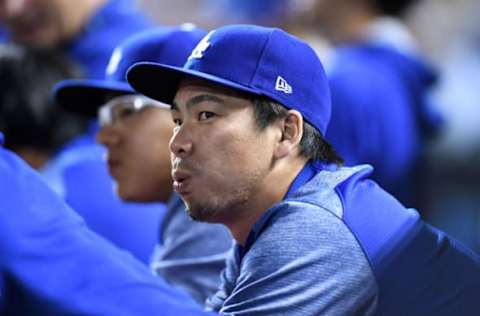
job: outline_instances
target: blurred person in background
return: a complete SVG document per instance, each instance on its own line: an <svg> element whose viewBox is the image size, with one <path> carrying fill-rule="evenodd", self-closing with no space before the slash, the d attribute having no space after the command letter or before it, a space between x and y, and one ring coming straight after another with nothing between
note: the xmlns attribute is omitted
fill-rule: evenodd
<svg viewBox="0 0 480 316"><path fill-rule="evenodd" d="M436 73L420 54L414 39L401 19L402 15L417 1L412 0L396 1L370 0L320 0L314 2L313 14L315 29L328 39L335 47L327 66L327 71L332 91L332 117L326 137L345 160L346 165L369 163L375 167L373 178L407 206L420 208L423 203L424 188L422 182L425 169L424 156L424 146L439 130L443 122L441 117L431 105L429 93L437 78Z"/></svg>
<svg viewBox="0 0 480 316"><path fill-rule="evenodd" d="M222 24L241 23L249 23L268 26L279 26L284 23L292 8L290 0L265 0L261 1L251 0L205 0L203 4L203 14L208 15L215 20L218 25Z"/></svg>
<svg viewBox="0 0 480 316"><path fill-rule="evenodd" d="M480 2L475 0L445 1L425 0L410 20L412 27L431 57L437 64L442 74L434 96L442 112L449 119L442 136L428 154L432 163L430 176L431 198L431 207L427 219L442 229L448 232L480 252L480 164L478 163L480 155L480 120L480 91L477 86L480 81L480 22L477 15L480 10Z"/></svg>
<svg viewBox="0 0 480 316"><path fill-rule="evenodd" d="M127 36L150 26L150 22L140 13L131 0L84 0L80 1L62 0L0 0L0 22L4 27L5 39L21 43L28 46L39 48L55 48L64 50L66 54L81 66L85 76L92 78L102 78L104 69L114 48Z"/></svg>
<svg viewBox="0 0 480 316"><path fill-rule="evenodd" d="M119 43L129 36L153 26L130 0L87 0L83 1L59 0L0 0L0 22L4 24L8 40L22 43L27 46L45 50L58 48L79 65L85 77L99 79L104 77L106 67L113 50ZM163 204L142 205L122 202L112 190L113 182L108 173L103 157L105 153L104 148L95 143L95 134L98 128L97 124L92 120L81 134L56 149L54 154L40 169L45 181L76 211L83 217L91 228L108 239L118 246L129 251L142 261L147 263L157 239L158 226L165 209ZM40 136L31 135L30 142L41 145ZM42 107L43 111L57 111L53 108ZM40 115L49 116L48 112Z"/></svg>
<svg viewBox="0 0 480 316"><path fill-rule="evenodd" d="M163 104L135 93L126 81L126 71L136 62L145 61L166 63L175 66L182 66L192 50L206 32L194 27L189 23L180 27L156 28L136 34L121 44L112 55L115 71L107 74L106 80L69 80L61 82L56 88L56 99L61 107L93 117L99 115L100 129L97 135L97 141L106 147L109 171L115 180L117 193L124 201L135 202L168 202L167 212L159 232L159 242L150 264L153 272L163 277L170 283L187 291L198 303L203 304L206 299L217 290L220 282L220 273L224 269L226 255L232 245L232 239L226 227L193 221L187 214L183 203L178 195L173 192L169 149L168 145L174 127L168 105ZM134 216L143 216L140 212Z"/></svg>
<svg viewBox="0 0 480 316"><path fill-rule="evenodd" d="M67 78L79 77L79 72L73 64L58 51L49 51L30 49L15 44L2 44L0 48L0 129L7 137L5 147L14 151L35 169L41 169L50 158L55 155L56 151L72 139L82 133L87 123L87 119L73 114L63 109L54 107L54 101L51 97L51 90L58 81Z"/></svg>

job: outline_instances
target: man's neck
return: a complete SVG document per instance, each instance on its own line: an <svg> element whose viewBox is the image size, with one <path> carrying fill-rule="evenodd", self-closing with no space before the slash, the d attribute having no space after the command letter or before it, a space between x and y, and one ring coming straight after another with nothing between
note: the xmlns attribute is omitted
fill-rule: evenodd
<svg viewBox="0 0 480 316"><path fill-rule="evenodd" d="M306 164L306 160L302 159L292 162L282 162L282 165L275 167L271 173L264 179L251 199L236 212L230 212L240 215L226 220L222 223L228 227L233 237L240 245L244 246L251 230L254 225L266 211L279 202L283 200L290 186L300 172Z"/></svg>

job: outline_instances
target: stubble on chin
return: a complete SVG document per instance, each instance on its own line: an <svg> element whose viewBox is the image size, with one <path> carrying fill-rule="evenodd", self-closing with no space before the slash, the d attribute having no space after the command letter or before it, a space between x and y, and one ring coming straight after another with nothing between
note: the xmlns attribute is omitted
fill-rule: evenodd
<svg viewBox="0 0 480 316"><path fill-rule="evenodd" d="M223 223L231 221L233 217L242 214L242 210L244 210L248 201L249 191L246 187L244 188L237 187L232 193L225 196L217 196L211 199L206 203L201 204L189 203L185 200L187 214L194 220L197 221L213 223Z"/></svg>
<svg viewBox="0 0 480 316"><path fill-rule="evenodd" d="M214 220L217 218L216 214L218 214L218 209L217 211L216 207L211 206L189 205L187 203L186 211L190 218L191 218L196 221L203 222L212 222L214 223L218 221Z"/></svg>

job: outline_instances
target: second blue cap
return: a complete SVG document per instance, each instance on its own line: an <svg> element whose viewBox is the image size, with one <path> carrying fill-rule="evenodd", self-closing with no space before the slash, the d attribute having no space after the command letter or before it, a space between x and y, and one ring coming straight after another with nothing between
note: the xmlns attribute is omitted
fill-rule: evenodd
<svg viewBox="0 0 480 316"><path fill-rule="evenodd" d="M106 102L109 95L128 94L136 93L126 81L126 74L129 67L138 62L153 62L177 66L182 66L186 61L191 51L206 33L190 24L186 24L178 27L159 27L136 34L126 40L114 50L106 70L104 80L65 80L56 85L54 89L54 98L58 105L74 112L93 117L97 115L98 108Z"/></svg>

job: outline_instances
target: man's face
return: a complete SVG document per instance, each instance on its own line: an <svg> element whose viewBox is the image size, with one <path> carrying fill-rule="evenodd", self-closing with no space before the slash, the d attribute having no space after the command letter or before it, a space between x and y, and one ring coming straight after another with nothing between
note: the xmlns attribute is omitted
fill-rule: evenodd
<svg viewBox="0 0 480 316"><path fill-rule="evenodd" d="M264 186L263 180L271 167L274 136L270 127L260 131L256 125L253 106L249 98L236 94L232 91L207 84L201 81L188 79L183 81L176 95L172 109L172 116L176 125L170 145L172 156L172 175L174 179L174 188L182 197L192 218L204 221L225 223L241 216L250 208L251 197L261 193Z"/></svg>
<svg viewBox="0 0 480 316"><path fill-rule="evenodd" d="M36 47L51 47L57 45L62 39L64 32L64 6L62 6L62 0L0 0L0 21L4 24L14 40L29 45Z"/></svg>
<svg viewBox="0 0 480 316"><path fill-rule="evenodd" d="M111 110L115 119L103 125L97 135L97 141L107 147L107 162L110 173L116 182L118 195L124 200L142 202L163 202L167 201L172 191L172 185L170 159L170 154L168 148L168 143L172 135L173 125L168 108L160 108L147 105L133 109L129 103L134 101L130 99L124 100L120 96L120 101L113 101L114 106Z"/></svg>

